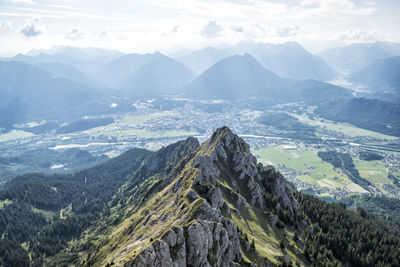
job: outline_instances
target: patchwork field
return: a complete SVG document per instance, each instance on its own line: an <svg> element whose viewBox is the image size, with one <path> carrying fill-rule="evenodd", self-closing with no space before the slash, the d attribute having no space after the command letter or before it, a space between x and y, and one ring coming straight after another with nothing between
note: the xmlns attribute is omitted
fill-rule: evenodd
<svg viewBox="0 0 400 267"><path fill-rule="evenodd" d="M367 180L373 184L391 184L391 182L388 178L388 173L382 161L355 161L354 163L356 167L359 172L361 177Z"/></svg>
<svg viewBox="0 0 400 267"><path fill-rule="evenodd" d="M318 187L335 188L345 188L352 192L357 192L362 193L367 191L350 180L348 176L339 168L335 168L329 163L323 161L318 156L318 151L324 151L321 149L305 148L300 145L296 148L290 147L290 149L283 145L274 145L253 150L256 156L260 162L278 167L282 172L286 173L291 172L295 174L296 178L306 183L314 185ZM382 190L382 184L392 184L388 177L388 173L382 161L364 161L357 159L353 159L356 168L359 172L361 176Z"/></svg>
<svg viewBox="0 0 400 267"><path fill-rule="evenodd" d="M256 156L260 162L278 167L278 165L287 167L294 170L298 173L297 178L307 183L313 184L317 186L332 188L345 186L351 182L347 176L340 170L334 169L332 165L321 160L317 154L319 150L290 150L286 149L281 145L276 146L270 146L255 150Z"/></svg>

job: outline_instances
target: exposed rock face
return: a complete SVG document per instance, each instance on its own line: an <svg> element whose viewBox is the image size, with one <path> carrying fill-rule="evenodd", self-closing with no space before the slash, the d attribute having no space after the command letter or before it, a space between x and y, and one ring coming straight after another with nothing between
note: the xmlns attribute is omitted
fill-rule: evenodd
<svg viewBox="0 0 400 267"><path fill-rule="evenodd" d="M242 256L240 250L240 241L238 231L231 219L223 218L220 222L212 221L203 221L195 222L187 227L177 227L167 232L160 240L156 240L153 244L142 250L138 256L124 265L125 267L154 266L174 266L178 267L193 266L234 266L234 262L242 262Z"/></svg>
<svg viewBox="0 0 400 267"><path fill-rule="evenodd" d="M215 147L209 156L203 156L193 166L199 168L199 174L196 180L202 184L208 184L211 186L215 186L215 181L220 175L218 164L221 160L227 165L232 162L234 172L238 173L238 179L231 181L233 187L237 190L238 182L247 180L246 184L247 188L250 192L250 199L245 199L240 195L237 200L237 205L242 208L247 208L247 202L251 205L264 210L265 204L263 194L267 189L263 186L261 182L264 176L274 176L274 182L273 191L281 201L283 206L289 210L293 215L298 209L298 204L289 188L286 185L286 181L284 177L273 170L266 170L261 163L257 163L257 159L251 154L249 145L241 138L236 135L226 126L216 130L213 136L202 146ZM216 203L216 198L213 194L211 203ZM212 193L213 189L209 191Z"/></svg>
<svg viewBox="0 0 400 267"><path fill-rule="evenodd" d="M191 184L188 189L173 187L167 192L185 190L184 197L191 203L197 203L194 218L183 215L177 218L184 220L191 219L190 223L181 225L177 224L148 246L140 251L135 258L125 263L125 267L139 266L233 266L242 264L243 258L241 250L241 234L232 220L224 216L231 213L229 205L233 205L237 216L246 211L251 207L255 207L263 211L268 206L266 194L275 194L279 199L275 209L266 219L274 226L280 220L276 214L282 207L293 213L297 212L298 204L287 186L284 178L273 170L264 168L251 153L248 145L240 138L231 132L226 126L217 130L209 140L202 144L199 150L197 140L187 139L184 145L180 147L180 153L185 156L191 153L190 157L180 161L170 179L174 179L187 165L195 174ZM247 241L243 241L242 251L251 249ZM183 186L180 182L175 186ZM228 206L227 198L231 199Z"/></svg>

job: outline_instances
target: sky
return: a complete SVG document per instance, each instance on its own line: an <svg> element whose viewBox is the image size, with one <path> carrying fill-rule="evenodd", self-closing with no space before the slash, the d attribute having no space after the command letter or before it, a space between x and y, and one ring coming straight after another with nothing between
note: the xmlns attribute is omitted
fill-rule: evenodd
<svg viewBox="0 0 400 267"><path fill-rule="evenodd" d="M25 53L32 49L44 49L56 45L67 45L85 47L97 47L119 50L128 53L137 52L141 53L160 51L168 54L185 48L194 49L210 46L232 45L243 40L251 40L270 43L283 43L289 41L296 41L312 52L316 53L328 48L362 42L385 41L400 42L400 0L394 0L254 0L177 0L173 1L165 0L0 0L0 56L12 56L18 53Z"/></svg>

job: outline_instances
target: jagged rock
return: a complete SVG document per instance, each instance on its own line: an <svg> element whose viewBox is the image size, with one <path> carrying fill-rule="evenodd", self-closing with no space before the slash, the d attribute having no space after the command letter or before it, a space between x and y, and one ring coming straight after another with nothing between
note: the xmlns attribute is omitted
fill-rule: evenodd
<svg viewBox="0 0 400 267"><path fill-rule="evenodd" d="M193 201L197 199L198 197L197 193L193 190L192 189L190 190L189 191L186 196L190 201Z"/></svg>
<svg viewBox="0 0 400 267"><path fill-rule="evenodd" d="M250 204L259 208L263 209L264 207L264 200L262 194L262 190L259 184L257 183L256 183L251 191L251 199Z"/></svg>
<svg viewBox="0 0 400 267"><path fill-rule="evenodd" d="M219 128L199 149L197 140L188 138L179 149L179 153L186 156L180 160L176 159L176 164L168 174L168 181L173 182L176 177L183 177L183 182L178 182L169 187L163 195L170 194L176 196L187 190L186 197L193 203L193 212L187 208L181 209L183 199L176 198L173 203L179 209L171 211L176 213L174 226L146 248L141 250L137 257L125 263L125 267L138 266L237 266L244 262L240 244L240 234L233 220L224 216L231 214L230 204L236 207L232 210L240 217L240 210L245 212L252 206L265 211L267 204L264 198L272 193L278 197L279 201L276 206L277 213L281 209L286 209L292 213L298 212L298 204L290 190L286 185L286 180L272 168L266 168L251 154L249 145L241 138L231 132L227 127ZM273 227L280 221L277 215L270 213L266 219ZM246 251L252 248L249 243L242 242ZM188 173L194 176L187 175L193 180L184 180ZM145 221L149 221L151 216L149 214ZM254 249L254 254L257 255L258 251Z"/></svg>
<svg viewBox="0 0 400 267"><path fill-rule="evenodd" d="M223 199L222 198L222 193L220 189L218 188L212 188L209 193L210 197L210 199L212 206L218 209L220 209L224 203Z"/></svg>
<svg viewBox="0 0 400 267"><path fill-rule="evenodd" d="M279 199L281 199L283 206L289 210L292 214L297 211L299 206L297 201L294 197L292 193L286 186L286 180L282 175L278 175L276 178L275 187L275 192L277 195Z"/></svg>
<svg viewBox="0 0 400 267"><path fill-rule="evenodd" d="M236 203L239 208L243 209L247 209L248 207L246 199L240 195L238 195L238 199Z"/></svg>
<svg viewBox="0 0 400 267"><path fill-rule="evenodd" d="M221 210L223 210L221 211L228 215L230 215L231 211L230 207L229 206L226 202L224 202Z"/></svg>
<svg viewBox="0 0 400 267"><path fill-rule="evenodd" d="M220 174L220 172L213 163L211 158L208 156L201 156L196 159L192 165L194 167L199 169L198 176L196 177L195 184L204 185L215 185L215 180Z"/></svg>
<svg viewBox="0 0 400 267"><path fill-rule="evenodd" d="M142 250L138 256L136 257L134 261L125 263L123 267L128 267L151 266L173 266L172 260L168 244L161 240L156 240L153 244L149 246Z"/></svg>
<svg viewBox="0 0 400 267"><path fill-rule="evenodd" d="M185 141L185 142L182 146L180 151L178 152L184 155L186 155L196 150L200 145L200 144L197 138L192 137L188 137Z"/></svg>
<svg viewBox="0 0 400 267"><path fill-rule="evenodd" d="M275 214L270 214L269 216L269 220L272 226L274 226L278 223L279 219L279 217Z"/></svg>
<svg viewBox="0 0 400 267"><path fill-rule="evenodd" d="M222 142L217 142L216 146L215 147L216 154L214 155L218 156L223 159L224 162L226 162L228 158L228 157L222 144L220 143ZM214 157L213 159L216 160L218 159Z"/></svg>
<svg viewBox="0 0 400 267"><path fill-rule="evenodd" d="M204 200L203 205L199 208L200 212L198 216L198 218L204 220L215 221L220 222L220 213L217 209L212 207Z"/></svg>
<svg viewBox="0 0 400 267"><path fill-rule="evenodd" d="M187 244L187 264L191 266L210 266L207 260L208 248L212 247L208 238L208 233L205 231L209 231L209 228L204 229L204 228L201 224L196 222L190 226L187 231L187 238L186 236Z"/></svg>
<svg viewBox="0 0 400 267"><path fill-rule="evenodd" d="M155 266L210 266L234 266L233 261L242 262L242 256L240 250L239 234L235 225L230 219L224 219L221 223L206 221L202 221L196 222L187 227L186 230L180 227L175 228L167 232L161 239L156 241L148 247L142 250L136 258L126 263L124 267Z"/></svg>

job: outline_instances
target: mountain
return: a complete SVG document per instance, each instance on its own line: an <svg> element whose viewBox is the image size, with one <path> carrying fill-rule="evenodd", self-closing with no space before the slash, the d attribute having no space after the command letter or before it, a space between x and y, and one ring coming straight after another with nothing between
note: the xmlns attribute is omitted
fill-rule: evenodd
<svg viewBox="0 0 400 267"><path fill-rule="evenodd" d="M113 60L104 66L99 72L97 76L104 82L111 86L118 84L125 80L130 76L134 74L139 68L153 60L159 55L155 53L153 54L130 54L124 55Z"/></svg>
<svg viewBox="0 0 400 267"><path fill-rule="evenodd" d="M193 51L185 54L181 56L173 57L177 60L183 63L189 67L197 73L201 73L219 61L233 55L227 51L222 49L218 49L211 47L207 47L200 50Z"/></svg>
<svg viewBox="0 0 400 267"><path fill-rule="evenodd" d="M396 43L384 42L377 42L373 43L357 43L342 47L335 48L326 50L318 54L322 59L333 67L339 70L343 70L347 72L352 72L359 71L367 66L377 60L395 56L400 55L400 44Z"/></svg>
<svg viewBox="0 0 400 267"><path fill-rule="evenodd" d="M281 78L275 74L265 69L255 58L248 54L241 56L233 56L222 60L217 63L204 72L185 87L185 93L190 96L198 97L230 99L235 99L257 97L255 98L265 97L273 100L275 103L284 102L306 101L308 103L314 103L320 101L345 97L351 97L350 91L344 88L325 83L312 80L300 81L300 82Z"/></svg>
<svg viewBox="0 0 400 267"><path fill-rule="evenodd" d="M67 265L96 266L273 266L279 265L324 266L338 266L348 264L352 266L397 266L400 262L398 251L400 247L399 229L383 219L372 215L361 209L356 212L346 210L343 204L329 204L310 196L294 192L283 176L271 167L261 165L251 153L249 145L225 126L216 130L208 140L200 145L196 139L191 137L153 152L140 149L131 150L96 167L72 174L58 175L30 174L17 177L7 183L0 193L0 228L3 234L0 244L1 263L6 266L63 266Z"/></svg>
<svg viewBox="0 0 400 267"><path fill-rule="evenodd" d="M36 49L30 50L27 54L27 56L31 56L33 57L37 56L41 54L56 55L65 55L69 57L83 61L87 61L94 60L100 58L111 60L115 58L119 57L123 55L120 51L104 49L99 48L89 47L83 48L85 47L61 46L54 46L48 49Z"/></svg>
<svg viewBox="0 0 400 267"><path fill-rule="evenodd" d="M331 102L321 104L315 111L319 116L332 120L342 122L347 122L362 128L394 136L400 136L400 104L396 104L376 99L360 98L354 98L349 100L329 101Z"/></svg>
<svg viewBox="0 0 400 267"><path fill-rule="evenodd" d="M259 264L278 261L272 254L283 255L279 248L279 241L272 239L264 252L262 248L257 255L255 248L261 246L268 238L265 231L278 232L269 226L270 220L274 226L278 215L263 213L276 207L289 217L297 213L299 206L291 191L286 185L285 179L273 170L263 167L250 152L250 148L242 139L235 135L227 128L223 127L219 129L204 143L199 147L193 146L191 152L179 160L177 165L156 182L148 182L153 185L149 197L141 201L132 215L115 227L111 233L93 253L88 257L87 266L102 266L112 262L117 265L134 266L228 266L234 263L242 265L249 265L251 260ZM273 251L268 255L269 248ZM248 235L247 239L242 237ZM259 235L254 234L259 231Z"/></svg>
<svg viewBox="0 0 400 267"><path fill-rule="evenodd" d="M250 55L246 54L242 56L233 56L220 61L208 69L186 86L186 94L196 97L223 98L228 98L232 99L244 97L249 97L258 95L263 96L270 94L276 94L283 83L282 79L273 73L265 70L258 61Z"/></svg>
<svg viewBox="0 0 400 267"><path fill-rule="evenodd" d="M138 97L160 96L162 95L175 94L179 93L182 86L192 80L195 74L187 67L183 64L171 58L156 52L147 63L144 64L122 82L121 87L131 95Z"/></svg>
<svg viewBox="0 0 400 267"><path fill-rule="evenodd" d="M55 119L86 115L90 113L95 114L103 108L100 102L100 95L93 89L86 85L65 79L56 77L52 74L38 67L19 62L0 62L0 117L0 125L3 127L8 127L17 122L47 118L51 118Z"/></svg>
<svg viewBox="0 0 400 267"><path fill-rule="evenodd" d="M56 46L52 48L40 50L32 50L26 55L19 54L10 58L2 58L1 61L17 61L32 64L55 63L68 65L83 73L88 76L94 75L105 65L111 61L123 55L123 54L117 51L100 49L101 48L82 48L66 46Z"/></svg>
<svg viewBox="0 0 400 267"><path fill-rule="evenodd" d="M95 82L84 73L81 71L69 65L61 63L43 62L35 64L35 65L58 77L63 78L81 83L89 84L95 84Z"/></svg>
<svg viewBox="0 0 400 267"><path fill-rule="evenodd" d="M282 44L273 44L249 42L243 42L227 50L233 53L248 53L253 56L267 69L277 74L282 77L298 80L303 80L312 79L322 81L332 80L338 73L329 67L323 60L307 51L302 46L295 42L289 42Z"/></svg>
<svg viewBox="0 0 400 267"><path fill-rule="evenodd" d="M362 70L358 72L354 73L350 76L350 80L357 83L362 84L369 90L378 93L385 94L394 94L400 95L400 56L397 56L375 61ZM398 96L396 100L400 99Z"/></svg>

